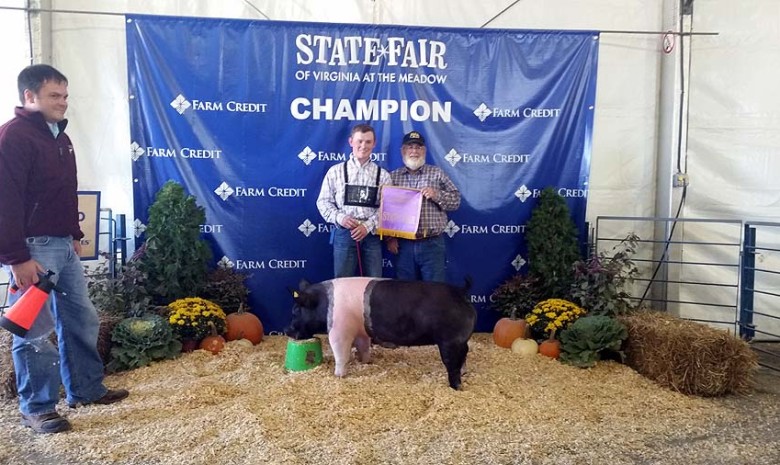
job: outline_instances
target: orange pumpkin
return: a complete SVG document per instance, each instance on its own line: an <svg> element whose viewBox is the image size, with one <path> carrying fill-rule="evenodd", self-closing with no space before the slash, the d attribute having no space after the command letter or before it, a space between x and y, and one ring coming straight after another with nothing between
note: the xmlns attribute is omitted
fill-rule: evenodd
<svg viewBox="0 0 780 465"><path fill-rule="evenodd" d="M493 337L495 344L504 348L511 348L512 344L516 339L525 337L527 329L527 322L523 319L516 319L509 317L499 319L494 328Z"/></svg>
<svg viewBox="0 0 780 465"><path fill-rule="evenodd" d="M216 328L212 322L208 322L211 326L211 335L204 338L201 342L199 346L200 349L207 350L213 354L217 354L222 351L224 347L226 342L224 338L217 333Z"/></svg>
<svg viewBox="0 0 780 465"><path fill-rule="evenodd" d="M261 322L258 317L251 313L245 312L242 304L236 313L228 314L226 318L226 340L231 341L241 339L247 339L256 345L263 340L263 327Z"/></svg>
<svg viewBox="0 0 780 465"><path fill-rule="evenodd" d="M550 335L549 339L542 342L539 347L539 353L546 356L557 360L560 356L561 350L561 344L559 340L555 339L555 330L553 330Z"/></svg>

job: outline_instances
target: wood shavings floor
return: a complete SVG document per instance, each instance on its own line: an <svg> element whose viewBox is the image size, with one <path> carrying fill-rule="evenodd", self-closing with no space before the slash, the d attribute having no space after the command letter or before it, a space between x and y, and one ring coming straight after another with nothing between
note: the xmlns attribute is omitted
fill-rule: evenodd
<svg viewBox="0 0 780 465"><path fill-rule="evenodd" d="M145 368L107 377L107 386L128 388L132 395L120 404L69 409L62 401L58 409L72 422L73 431L52 435L38 435L20 425L17 402L0 403L0 463L10 465L47 464L186 465L237 464L623 464L780 464L780 390L777 376L768 380L769 389L759 389L748 395L711 399L690 397L658 387L626 366L607 361L585 371L539 356L523 358L495 346L489 334L475 334L471 341L467 374L461 391L450 390L436 347L386 349L374 346L371 364L361 365L353 358L347 378L334 378L332 353L324 340L324 364L306 372L288 373L283 369L287 337L267 336L262 343L249 349L232 343L217 357L201 350Z"/></svg>

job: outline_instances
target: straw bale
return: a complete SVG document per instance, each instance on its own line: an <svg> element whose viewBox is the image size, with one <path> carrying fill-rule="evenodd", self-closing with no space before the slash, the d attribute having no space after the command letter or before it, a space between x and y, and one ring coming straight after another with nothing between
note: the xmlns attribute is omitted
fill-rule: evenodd
<svg viewBox="0 0 780 465"><path fill-rule="evenodd" d="M323 335L323 364L308 371L288 372L283 368L287 337L267 335L261 343L250 348L230 341L218 356L199 350L105 379L110 387L127 387L132 394L122 402L108 406L89 406L71 410L61 403L58 410L72 422L72 432L41 437L19 425L16 403L0 404L0 464L21 465L44 463L133 465L380 464L599 464L624 465L642 463L730 464L734 463L767 464L780 462L780 449L775 441L778 415L777 398L762 394L751 399L753 408L747 417L715 399L688 396L660 387L626 366L608 360L584 371L538 355L525 358L494 345L490 334L475 334L470 341L467 369L460 392L450 389L436 347L390 348L372 347L372 363L359 364L353 355L346 378L335 378L333 355ZM754 437L747 433L746 422L767 430Z"/></svg>
<svg viewBox="0 0 780 465"><path fill-rule="evenodd" d="M626 363L638 372L664 386L686 394L704 396L718 396L726 394L748 392L752 386L753 376L758 366L756 356L747 343L728 332L695 322L679 319L660 312L639 312L620 318L627 327L629 336L626 342Z"/></svg>
<svg viewBox="0 0 780 465"><path fill-rule="evenodd" d="M0 330L0 399L11 399L17 396L16 382L11 350L12 348L13 334L4 330Z"/></svg>

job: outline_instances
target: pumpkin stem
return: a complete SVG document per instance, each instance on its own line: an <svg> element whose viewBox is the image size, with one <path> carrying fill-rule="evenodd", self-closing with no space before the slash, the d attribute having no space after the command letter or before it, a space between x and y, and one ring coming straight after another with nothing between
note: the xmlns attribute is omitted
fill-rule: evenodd
<svg viewBox="0 0 780 465"><path fill-rule="evenodd" d="M548 339L551 340L555 340L555 334L557 330L557 328L553 328L555 329L552 329L550 335Z"/></svg>
<svg viewBox="0 0 780 465"><path fill-rule="evenodd" d="M219 335L216 328L215 324L211 321L208 321L208 323L211 329L211 336L217 336Z"/></svg>

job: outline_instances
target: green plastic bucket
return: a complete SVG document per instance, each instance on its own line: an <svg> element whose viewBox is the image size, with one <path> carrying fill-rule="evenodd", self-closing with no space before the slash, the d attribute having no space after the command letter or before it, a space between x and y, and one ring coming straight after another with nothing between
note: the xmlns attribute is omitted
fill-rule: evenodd
<svg viewBox="0 0 780 465"><path fill-rule="evenodd" d="M290 371L304 371L318 366L322 361L322 348L320 339L316 338L310 338L312 339L300 340L289 339L287 345L285 364L285 368Z"/></svg>

